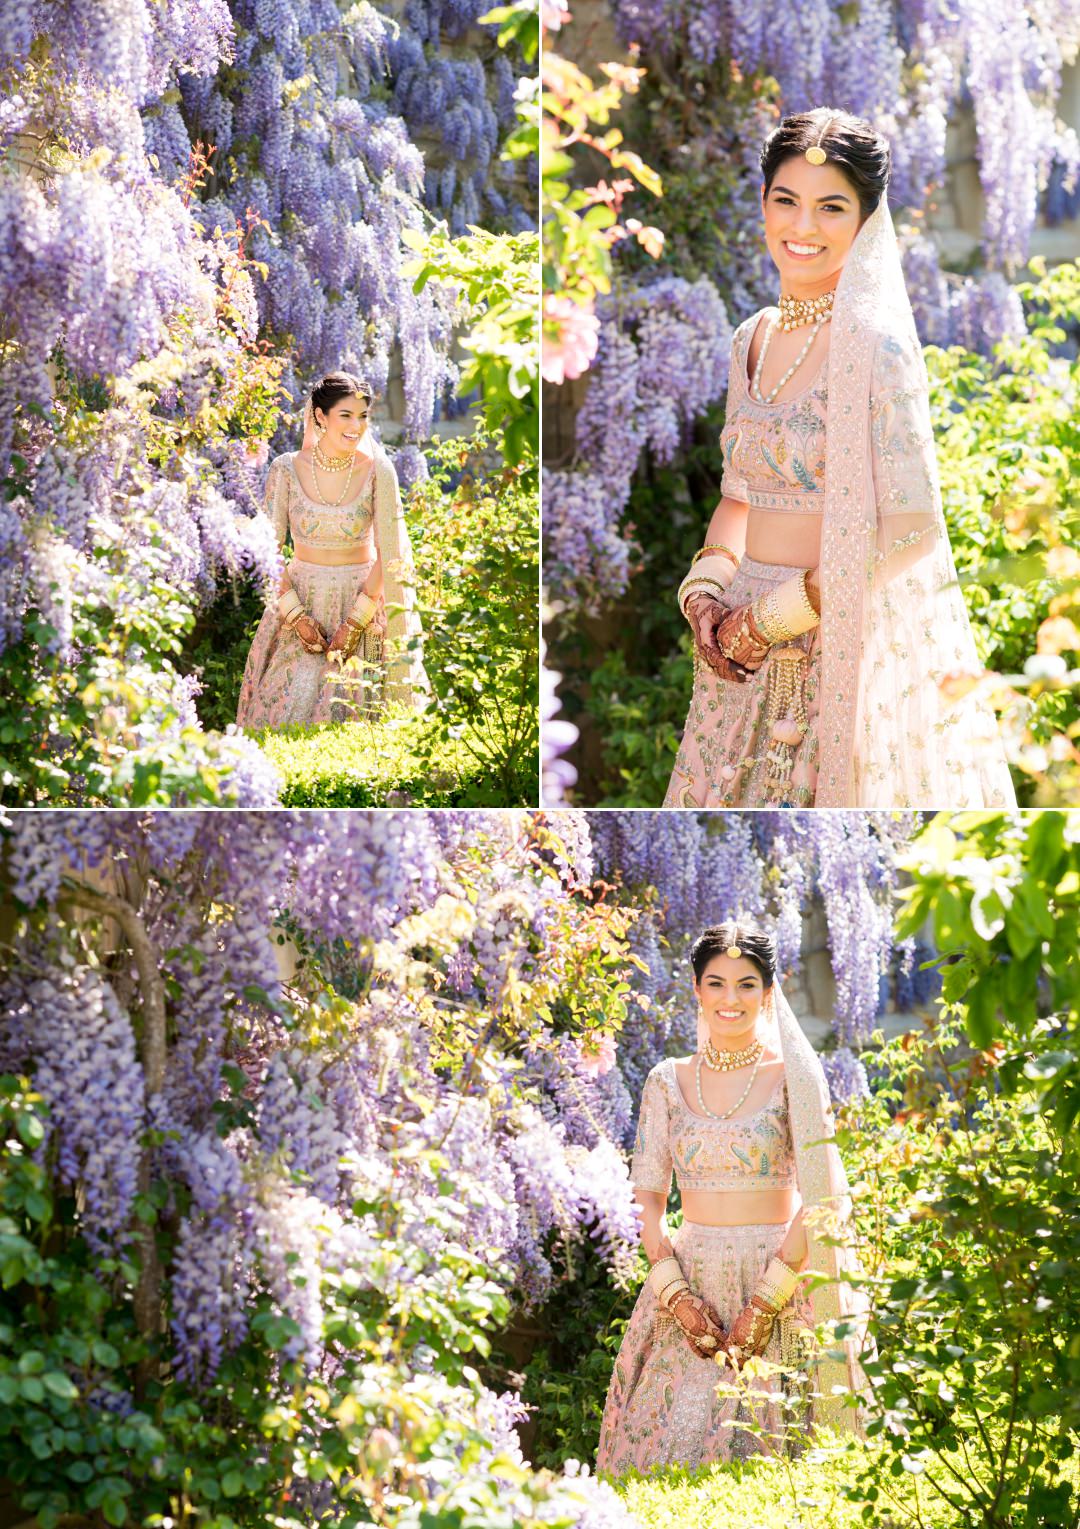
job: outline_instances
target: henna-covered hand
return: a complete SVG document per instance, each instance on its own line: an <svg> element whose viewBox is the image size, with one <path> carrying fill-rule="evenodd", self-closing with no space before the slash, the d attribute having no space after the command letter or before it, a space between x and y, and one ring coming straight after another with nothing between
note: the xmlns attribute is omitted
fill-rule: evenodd
<svg viewBox="0 0 1080 1529"><path fill-rule="evenodd" d="M732 1327L728 1343L728 1351L734 1360L739 1361L754 1355L762 1356L772 1335L777 1314L763 1303L759 1305L754 1297L738 1315Z"/></svg>
<svg viewBox="0 0 1080 1529"><path fill-rule="evenodd" d="M325 635L320 627L309 614L305 614L296 621L293 629L307 652L322 653L326 651L327 645Z"/></svg>
<svg viewBox="0 0 1080 1529"><path fill-rule="evenodd" d="M729 653L733 661L748 671L753 671L760 667L768 653L769 644L754 622L751 605L747 604L726 613L724 621L716 628L715 640L718 648ZM740 636L744 618L749 632L748 636Z"/></svg>
<svg viewBox="0 0 1080 1529"><path fill-rule="evenodd" d="M728 608L707 596L694 596L687 604L687 610L694 635L696 648L702 659L722 678L734 683L745 683L749 676L747 668L729 658L721 652L716 640L716 629L725 622L729 614Z"/></svg>
<svg viewBox="0 0 1080 1529"><path fill-rule="evenodd" d="M715 1310L710 1304L691 1292L686 1291L672 1303L672 1314L685 1334L690 1345L698 1357L710 1359L725 1349L728 1339Z"/></svg>
<svg viewBox="0 0 1080 1529"><path fill-rule="evenodd" d="M334 632L329 644L328 652L342 652L345 656L349 656L359 644L361 634L351 627L346 622L342 621Z"/></svg>

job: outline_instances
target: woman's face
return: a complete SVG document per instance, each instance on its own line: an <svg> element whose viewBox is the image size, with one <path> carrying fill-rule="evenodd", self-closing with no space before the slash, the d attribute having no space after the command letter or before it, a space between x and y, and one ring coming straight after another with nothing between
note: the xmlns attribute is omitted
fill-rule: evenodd
<svg viewBox="0 0 1080 1529"><path fill-rule="evenodd" d="M762 184L762 202L766 244L781 277L781 290L796 295L815 295L835 287L846 258L863 221L856 191L841 171L828 160L822 165L811 165L802 154L783 160L767 192Z"/></svg>
<svg viewBox="0 0 1080 1529"><path fill-rule="evenodd" d="M323 451L329 455L341 455L355 451L367 425L370 406L369 401L358 395L352 395L341 399L328 410L314 409L316 423L326 427L320 444Z"/></svg>
<svg viewBox="0 0 1080 1529"><path fill-rule="evenodd" d="M710 960L694 986L712 1040L717 1046L737 1049L749 1045L754 1038L755 1026L764 1001L765 989L763 979L757 967L746 956L732 957L722 953Z"/></svg>

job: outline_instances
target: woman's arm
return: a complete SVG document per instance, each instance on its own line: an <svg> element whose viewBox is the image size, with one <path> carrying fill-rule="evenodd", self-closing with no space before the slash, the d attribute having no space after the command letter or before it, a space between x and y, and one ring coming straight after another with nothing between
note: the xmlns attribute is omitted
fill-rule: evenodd
<svg viewBox="0 0 1080 1529"><path fill-rule="evenodd" d="M650 1264L655 1264L659 1258L672 1255L673 1251L663 1221L666 1205L666 1195L656 1191L635 1188L634 1193L640 1211L641 1231L641 1241Z"/></svg>
<svg viewBox="0 0 1080 1529"><path fill-rule="evenodd" d="M724 495L717 504L711 517L704 540L704 545L723 544L741 559L745 550L749 505L745 502Z"/></svg>
<svg viewBox="0 0 1080 1529"><path fill-rule="evenodd" d="M800 1205L788 1229L778 1255L784 1263L797 1272L801 1270L807 1261L808 1253L807 1237L803 1223L804 1207Z"/></svg>

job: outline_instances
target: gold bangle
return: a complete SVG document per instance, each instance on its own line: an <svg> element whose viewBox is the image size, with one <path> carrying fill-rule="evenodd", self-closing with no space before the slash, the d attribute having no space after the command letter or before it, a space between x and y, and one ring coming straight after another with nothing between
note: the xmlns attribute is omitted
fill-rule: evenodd
<svg viewBox="0 0 1080 1529"><path fill-rule="evenodd" d="M723 544L706 544L693 555L691 567L703 557L712 553L719 553L726 554L737 567L740 560L738 555L730 548Z"/></svg>
<svg viewBox="0 0 1080 1529"><path fill-rule="evenodd" d="M798 581L798 588L804 602L806 611L815 622L820 621L820 614L814 607L807 590L806 583L810 570L802 571Z"/></svg>

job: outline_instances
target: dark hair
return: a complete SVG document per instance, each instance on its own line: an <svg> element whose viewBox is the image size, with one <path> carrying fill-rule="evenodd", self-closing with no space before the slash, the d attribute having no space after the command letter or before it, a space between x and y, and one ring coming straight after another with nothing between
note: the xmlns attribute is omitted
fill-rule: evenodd
<svg viewBox="0 0 1080 1529"><path fill-rule="evenodd" d="M342 371L335 371L327 374L312 388L311 397L313 411L317 409L325 413L343 398L354 395L362 396L370 405L373 397L373 391L370 385L353 374Z"/></svg>
<svg viewBox="0 0 1080 1529"><path fill-rule="evenodd" d="M741 921L733 920L704 930L695 940L690 951L690 959L696 980L700 982L702 976L710 961L733 945L738 947L741 955L750 960L758 970L766 990L773 985L776 971L776 950L773 938L757 926Z"/></svg>
<svg viewBox="0 0 1080 1529"><path fill-rule="evenodd" d="M877 207L888 186L891 162L891 150L888 140L868 121L841 110L816 108L807 112L785 117L766 139L761 149L760 166L767 194L782 162L792 157L803 155L808 148L819 143L830 161L842 172L857 194L863 219L867 218Z"/></svg>

